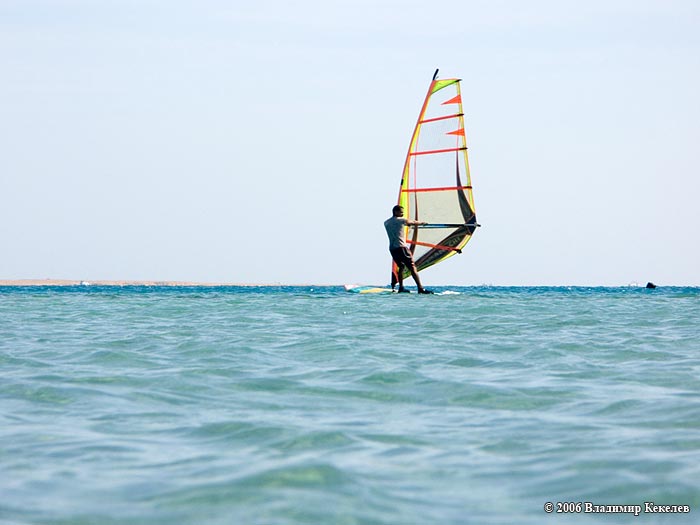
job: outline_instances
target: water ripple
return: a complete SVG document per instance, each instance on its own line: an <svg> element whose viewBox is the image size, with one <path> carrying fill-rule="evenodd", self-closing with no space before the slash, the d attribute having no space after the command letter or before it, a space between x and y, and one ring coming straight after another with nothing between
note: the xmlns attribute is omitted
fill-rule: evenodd
<svg viewBox="0 0 700 525"><path fill-rule="evenodd" d="M547 519L541 508L545 501L586 501L627 504L685 504L700 509L700 353L700 292L696 289L639 289L465 288L432 297L357 296L329 286L235 289L142 289L0 290L0 472L0 521L11 523L68 524L309 523L368 524L538 524ZM597 516L568 516L570 523L612 522ZM664 523L641 515L640 523Z"/></svg>

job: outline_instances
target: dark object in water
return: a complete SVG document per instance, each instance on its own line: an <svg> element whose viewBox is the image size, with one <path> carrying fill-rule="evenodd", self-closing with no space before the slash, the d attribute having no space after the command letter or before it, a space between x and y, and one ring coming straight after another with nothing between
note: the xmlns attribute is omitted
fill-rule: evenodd
<svg viewBox="0 0 700 525"><path fill-rule="evenodd" d="M650 282L647 282L646 287L648 289L655 289L657 287L654 283Z"/></svg>

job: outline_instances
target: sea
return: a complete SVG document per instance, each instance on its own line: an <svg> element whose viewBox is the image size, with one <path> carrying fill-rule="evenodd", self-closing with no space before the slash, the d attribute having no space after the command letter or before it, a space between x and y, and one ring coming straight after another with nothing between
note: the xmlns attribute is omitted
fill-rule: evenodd
<svg viewBox="0 0 700 525"><path fill-rule="evenodd" d="M235 286L231 287L85 286L0 287L0 524L103 525L268 525L631 524L700 524L700 287L436 287L436 294L350 294L340 286Z"/></svg>

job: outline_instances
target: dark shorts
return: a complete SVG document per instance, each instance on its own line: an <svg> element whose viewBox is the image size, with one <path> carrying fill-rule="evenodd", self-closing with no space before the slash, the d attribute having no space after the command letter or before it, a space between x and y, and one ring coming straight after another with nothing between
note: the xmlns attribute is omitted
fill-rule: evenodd
<svg viewBox="0 0 700 525"><path fill-rule="evenodd" d="M389 249L393 260L400 266L411 267L414 263L411 252L407 247L403 247Z"/></svg>

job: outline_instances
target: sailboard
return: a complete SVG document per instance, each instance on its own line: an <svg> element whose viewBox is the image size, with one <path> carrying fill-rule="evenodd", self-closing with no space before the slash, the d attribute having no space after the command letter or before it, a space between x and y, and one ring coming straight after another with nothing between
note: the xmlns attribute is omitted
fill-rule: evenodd
<svg viewBox="0 0 700 525"><path fill-rule="evenodd" d="M345 290L349 292L363 294L391 293L393 292L392 288L375 286L363 285L344 285Z"/></svg>
<svg viewBox="0 0 700 525"><path fill-rule="evenodd" d="M460 78L439 79L436 69L420 110L409 145L402 172L397 204L403 207L405 217L410 221L427 223L420 226L407 227L405 238L419 272L460 253L480 225L477 223L469 164ZM391 275L391 287L370 287L346 286L346 290L364 293L378 293L391 292L398 281L397 266L392 260ZM404 269L404 278L410 277L410 270Z"/></svg>
<svg viewBox="0 0 700 525"><path fill-rule="evenodd" d="M469 164L460 78L439 79L436 70L427 92L413 132L404 164L397 203L404 208L404 215L409 221L426 222L423 226L407 227L406 239L419 272L460 253L480 225L477 223ZM396 264L392 262L391 281L392 289L398 280ZM404 277L410 276L410 272L405 268Z"/></svg>

